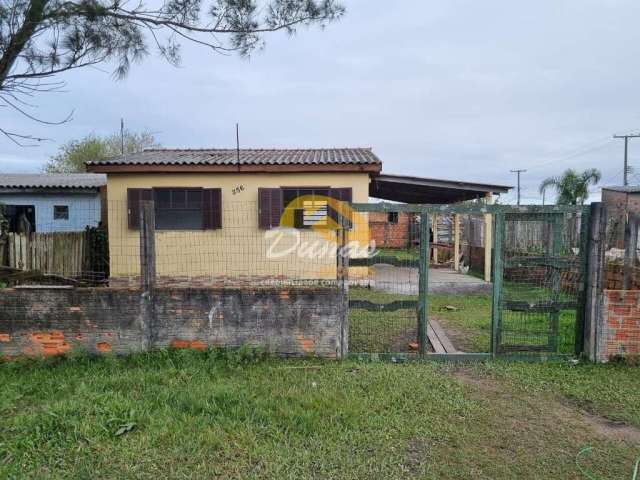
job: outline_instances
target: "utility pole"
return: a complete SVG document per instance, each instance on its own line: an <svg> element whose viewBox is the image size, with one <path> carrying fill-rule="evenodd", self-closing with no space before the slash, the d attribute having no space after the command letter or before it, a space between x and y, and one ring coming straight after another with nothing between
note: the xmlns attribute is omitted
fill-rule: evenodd
<svg viewBox="0 0 640 480"><path fill-rule="evenodd" d="M626 186L628 185L628 175L629 171L628 162L628 143L630 138L640 138L640 134L632 134L628 135L613 135L613 139L617 139L624 138L624 162L623 181L623 185Z"/></svg>
<svg viewBox="0 0 640 480"><path fill-rule="evenodd" d="M515 170L510 170L511 173L517 173L517 205L521 205L521 184L520 180L521 174L527 171L526 169L513 169Z"/></svg>
<svg viewBox="0 0 640 480"><path fill-rule="evenodd" d="M124 120L125 119L121 118L120 130L121 140L121 154L124 155Z"/></svg>

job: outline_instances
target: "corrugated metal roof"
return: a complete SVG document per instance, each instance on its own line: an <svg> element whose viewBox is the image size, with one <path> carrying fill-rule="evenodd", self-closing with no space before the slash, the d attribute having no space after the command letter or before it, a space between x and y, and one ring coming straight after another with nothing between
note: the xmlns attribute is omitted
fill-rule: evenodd
<svg viewBox="0 0 640 480"><path fill-rule="evenodd" d="M97 188L106 185L106 174L100 174L85 173L79 174L8 174L0 173L0 188L60 188L64 189L69 188Z"/></svg>
<svg viewBox="0 0 640 480"><path fill-rule="evenodd" d="M239 163L237 149L149 149L139 153L129 154L105 160L87 162L87 165L239 165L351 165L355 164L370 165L382 164L380 160L369 148L325 148L323 149L240 149Z"/></svg>

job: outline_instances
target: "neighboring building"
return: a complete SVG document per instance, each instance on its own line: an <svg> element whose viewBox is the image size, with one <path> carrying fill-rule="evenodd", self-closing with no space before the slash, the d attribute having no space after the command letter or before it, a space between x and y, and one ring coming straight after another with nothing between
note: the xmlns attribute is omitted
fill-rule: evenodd
<svg viewBox="0 0 640 480"><path fill-rule="evenodd" d="M415 246L419 243L419 225L416 219L417 215L413 213L401 212L371 212L369 215L369 221L370 235L377 248L408 248Z"/></svg>
<svg viewBox="0 0 640 480"><path fill-rule="evenodd" d="M640 214L640 185L634 186L618 186L602 187L602 203L609 208L615 210L623 212L632 212Z"/></svg>
<svg viewBox="0 0 640 480"><path fill-rule="evenodd" d="M106 175L98 174L0 174L0 204L4 205L4 211L9 223L9 231L18 232L60 232L83 231L87 226L95 228L101 220L102 211L101 202L101 191L106 187Z"/></svg>
<svg viewBox="0 0 640 480"><path fill-rule="evenodd" d="M334 149L157 149L87 164L88 171L107 174L109 242L112 283L131 282L139 275L139 229L141 200L154 200L156 231L156 270L162 282L172 283L184 278L192 284L195 278L204 282L223 277L336 278L336 252L302 258L294 247L297 240L311 246L324 238L335 240L335 233L309 228L327 222L333 213L325 198L364 203L368 202L370 177L381 172L381 162L371 149L361 148ZM291 228L279 230L285 206L300 196L311 199L298 209L287 224L299 233L292 236ZM368 243L368 223L364 221L350 231L350 240ZM266 234L270 229L283 234L275 256L273 235Z"/></svg>

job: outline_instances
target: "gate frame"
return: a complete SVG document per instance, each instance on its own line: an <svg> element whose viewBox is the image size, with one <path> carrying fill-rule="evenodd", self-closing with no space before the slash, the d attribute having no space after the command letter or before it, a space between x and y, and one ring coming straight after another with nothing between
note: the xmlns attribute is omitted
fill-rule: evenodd
<svg viewBox="0 0 640 480"><path fill-rule="evenodd" d="M584 337L586 318L586 309L590 243L589 239L592 219L590 205L577 206L569 205L508 205L484 204L396 204L385 202L378 203L353 203L351 207L356 212L366 213L373 212L386 212L417 213L421 215L418 311L418 359L470 361L481 361L497 357L518 360L531 360L535 361L568 358L567 354L549 353L498 353L498 335L500 323L500 305L502 290L504 223L506 214L557 215L572 213L581 214L580 245L581 254L576 319L575 356L581 356L584 352ZM491 238L493 279L492 285L491 344L489 353L451 353L437 354L427 353L428 302L429 246L429 229L432 214L448 215L461 214L492 215L489 222L493 232ZM406 353L356 353L351 356L360 359L389 359L393 361L407 361L416 358Z"/></svg>

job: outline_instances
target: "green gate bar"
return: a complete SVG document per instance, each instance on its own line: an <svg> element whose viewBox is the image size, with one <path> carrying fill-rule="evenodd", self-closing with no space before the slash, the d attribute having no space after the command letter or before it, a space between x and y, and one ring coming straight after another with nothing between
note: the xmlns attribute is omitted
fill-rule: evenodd
<svg viewBox="0 0 640 480"><path fill-rule="evenodd" d="M498 352L498 348L500 341L501 307L503 272L503 250L504 228L504 213L499 212L494 215L494 240L493 271L492 306L491 345L491 353L494 358Z"/></svg>
<svg viewBox="0 0 640 480"><path fill-rule="evenodd" d="M428 338L427 339L428 311L428 284L429 262L429 216L426 210L423 210L420 217L420 252L419 275L418 318L418 338L419 354L422 356L426 355Z"/></svg>

